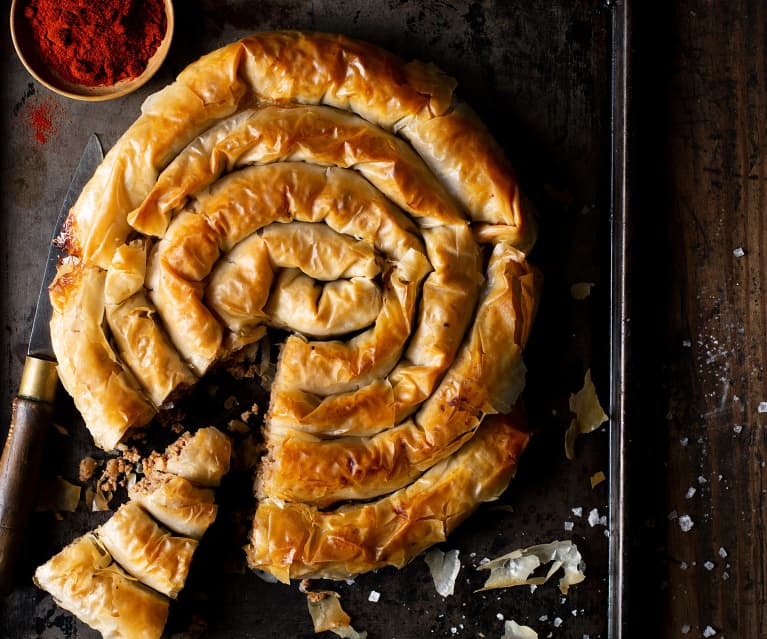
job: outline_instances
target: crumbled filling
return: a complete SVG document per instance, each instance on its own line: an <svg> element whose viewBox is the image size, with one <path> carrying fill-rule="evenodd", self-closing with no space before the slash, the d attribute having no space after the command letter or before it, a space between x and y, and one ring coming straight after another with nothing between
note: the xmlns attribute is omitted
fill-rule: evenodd
<svg viewBox="0 0 767 639"><path fill-rule="evenodd" d="M79 470L79 481L84 482L90 480L93 476L100 463L99 461L89 456L87 456L80 461Z"/></svg>

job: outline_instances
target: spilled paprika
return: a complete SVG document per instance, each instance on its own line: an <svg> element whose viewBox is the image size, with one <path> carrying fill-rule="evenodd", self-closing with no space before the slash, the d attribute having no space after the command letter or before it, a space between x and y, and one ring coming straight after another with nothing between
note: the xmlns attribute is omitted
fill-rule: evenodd
<svg viewBox="0 0 767 639"><path fill-rule="evenodd" d="M134 78L141 74L163 39L167 26L163 0L27 0L24 14L30 26L44 59L60 76L68 81L88 86L110 85L122 80Z"/></svg>

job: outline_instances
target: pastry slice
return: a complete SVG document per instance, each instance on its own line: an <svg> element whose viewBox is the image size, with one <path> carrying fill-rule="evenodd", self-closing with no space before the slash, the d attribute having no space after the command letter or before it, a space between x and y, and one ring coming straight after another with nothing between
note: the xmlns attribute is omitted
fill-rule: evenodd
<svg viewBox="0 0 767 639"><path fill-rule="evenodd" d="M134 485L129 490L129 499L141 506L159 522L174 532L195 539L200 539L210 525L215 521L218 506L214 503L214 494L211 489L199 488L181 476L155 471Z"/></svg>
<svg viewBox="0 0 767 639"><path fill-rule="evenodd" d="M175 536L155 522L152 518L138 503L130 501L120 507L116 513L96 531L99 540L122 567L141 582L157 591L175 599L184 586L195 550L198 544L197 540Z"/></svg>
<svg viewBox="0 0 767 639"><path fill-rule="evenodd" d="M130 499L102 526L72 543L35 572L35 583L54 597L58 604L104 635L105 639L159 639L168 616L169 600L159 592L175 599L184 586L199 539L215 519L217 510L212 490L193 485L189 479L194 477L217 483L228 469L230 452L229 438L215 428L206 428L193 435L187 433L169 447L165 455L156 455L144 461L147 468L154 463L168 464L186 475L180 476L155 470L128 490ZM207 463L210 467L207 474L201 470ZM163 528L154 518L169 528Z"/></svg>
<svg viewBox="0 0 767 639"><path fill-rule="evenodd" d="M52 595L56 603L102 634L105 639L160 639L169 613L169 600L143 585L127 574L114 562L111 555L92 534L86 534L73 542L35 571L34 584Z"/></svg>
<svg viewBox="0 0 767 639"><path fill-rule="evenodd" d="M168 447L163 455L157 456L151 460L152 468L180 476L197 486L210 487L218 486L229 469L232 449L229 437L214 427L208 427L197 430L194 435L186 433Z"/></svg>

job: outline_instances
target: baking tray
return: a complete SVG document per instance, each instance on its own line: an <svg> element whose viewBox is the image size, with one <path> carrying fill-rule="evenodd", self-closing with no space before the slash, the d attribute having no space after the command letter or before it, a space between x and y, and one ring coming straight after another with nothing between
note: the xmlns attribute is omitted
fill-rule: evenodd
<svg viewBox="0 0 767 639"><path fill-rule="evenodd" d="M501 0L480 2L399 0L358 2L303 0L248 2L177 2L175 40L164 68L144 90L113 103L95 105L70 102L46 92L25 73L3 33L0 120L4 146L0 160L3 258L0 297L4 302L0 373L5 407L16 390L51 225L82 148L93 130L110 146L137 116L141 101L201 54L257 29L298 28L338 31L379 44L404 57L430 60L458 79L462 96L475 108L507 152L539 214L540 238L531 258L544 272L545 286L540 312L526 357L528 367L527 410L536 434L507 493L499 501L484 505L440 547L459 550L462 564L454 595L444 599L436 593L425 562L419 557L401 571L387 569L359 577L352 583L322 584L337 589L356 629L367 631L370 638L501 637L506 618L534 627L541 637L621 637L625 620L623 530L626 509L623 478L628 309L625 281L627 261L626 155L629 13L626 2L553 0L544 4ZM223 515L202 543L186 588L172 612L167 635L231 638L314 637L304 598L295 586L267 584L246 571L236 541L242 532L241 499L247 499L247 478L234 478L221 497ZM35 513L13 593L0 602L0 637L90 638L99 636L53 604L50 598L29 583L32 571L69 541L101 523L107 515L87 512L83 504L74 514ZM587 580L562 598L554 581L534 590L528 587L478 593L486 575L476 569L482 559L530 545L565 538L573 539L585 557ZM52 430L46 445L45 474L76 482L79 459L95 452L67 397L57 403L57 421L65 430ZM569 423L568 396L581 387L586 369L591 369L601 399L613 417L609 426L578 440L576 460L565 460L562 438ZM594 282L590 297L580 302L571 298L570 285L579 282ZM212 382L224 392L249 392L223 377ZM31 117L42 111L51 122L40 130ZM601 470L609 479L592 489L590 477ZM197 415L201 421L214 424L219 412ZM9 413L2 413L2 435L8 430ZM372 591L380 593L378 602L368 601Z"/></svg>

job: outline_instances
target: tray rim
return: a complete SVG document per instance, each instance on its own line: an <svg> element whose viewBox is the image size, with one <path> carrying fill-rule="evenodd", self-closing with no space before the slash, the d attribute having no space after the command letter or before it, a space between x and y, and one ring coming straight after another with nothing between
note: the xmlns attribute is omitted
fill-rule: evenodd
<svg viewBox="0 0 767 639"><path fill-rule="evenodd" d="M629 149L630 145L629 132L630 102L631 0L616 0L613 6L611 29L610 141L611 145L610 170L610 312L611 316L610 345L609 511L608 604L608 639L621 639L625 636L627 600L625 584L627 568L626 551L626 527L627 505L626 487L627 427L626 400L630 326L630 301L627 288L627 279L630 268Z"/></svg>

